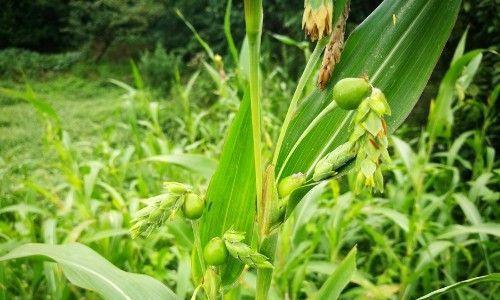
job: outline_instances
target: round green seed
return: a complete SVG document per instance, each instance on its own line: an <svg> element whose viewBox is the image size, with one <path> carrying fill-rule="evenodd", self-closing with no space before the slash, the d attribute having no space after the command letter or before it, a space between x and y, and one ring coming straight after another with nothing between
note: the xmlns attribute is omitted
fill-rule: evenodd
<svg viewBox="0 0 500 300"><path fill-rule="evenodd" d="M196 194L192 193L188 193L186 196L182 209L183 209L184 216L189 219L194 220L199 218L202 216L204 208L204 202L202 198Z"/></svg>
<svg viewBox="0 0 500 300"><path fill-rule="evenodd" d="M300 173L296 173L296 174L291 175L281 180L278 185L278 193L280 198L283 198L289 195L296 189L303 185L306 181L306 177L304 174Z"/></svg>
<svg viewBox="0 0 500 300"><path fill-rule="evenodd" d="M203 253L205 261L209 265L216 266L224 264L227 260L228 252L224 242L220 237L216 237L211 239L205 247Z"/></svg>
<svg viewBox="0 0 500 300"><path fill-rule="evenodd" d="M333 98L337 105L342 108L346 110L352 110L357 108L362 101L364 99L370 95L372 89L368 81L362 78L344 78L335 84L333 91Z"/></svg>

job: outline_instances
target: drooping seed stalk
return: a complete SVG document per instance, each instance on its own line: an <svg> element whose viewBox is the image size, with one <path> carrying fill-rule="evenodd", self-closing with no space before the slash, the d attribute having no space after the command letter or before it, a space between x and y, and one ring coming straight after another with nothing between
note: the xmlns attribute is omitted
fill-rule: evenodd
<svg viewBox="0 0 500 300"><path fill-rule="evenodd" d="M328 37L324 37L318 41L314 50L310 57L302 74L299 80L295 91L293 95L282 126L280 132L274 152L273 160L272 164L276 165L278 157L285 135L290 123L292 118L296 111L298 103L303 93L305 87L308 81L315 69L315 67L321 58L321 55L329 39Z"/></svg>

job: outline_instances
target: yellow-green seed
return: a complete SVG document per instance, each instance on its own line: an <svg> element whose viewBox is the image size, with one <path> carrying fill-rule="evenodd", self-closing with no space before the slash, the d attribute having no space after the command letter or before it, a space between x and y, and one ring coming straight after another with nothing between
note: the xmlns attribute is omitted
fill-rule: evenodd
<svg viewBox="0 0 500 300"><path fill-rule="evenodd" d="M368 81L362 78L344 78L335 84L333 91L333 98L337 105L342 108L346 110L352 110L357 108L363 100L370 95L372 88Z"/></svg>
<svg viewBox="0 0 500 300"><path fill-rule="evenodd" d="M184 216L189 219L194 220L199 218L202 216L204 208L204 202L202 198L196 194L194 193L188 193L186 196L182 209L183 209Z"/></svg>
<svg viewBox="0 0 500 300"><path fill-rule="evenodd" d="M303 185L306 181L306 176L302 173L297 173L292 175L291 175L281 180L278 185L278 194L280 198L283 198L289 195L296 189Z"/></svg>
<svg viewBox="0 0 500 300"><path fill-rule="evenodd" d="M208 265L216 266L224 264L227 261L228 251L224 242L220 237L216 237L211 239L205 247L203 253L205 261Z"/></svg>

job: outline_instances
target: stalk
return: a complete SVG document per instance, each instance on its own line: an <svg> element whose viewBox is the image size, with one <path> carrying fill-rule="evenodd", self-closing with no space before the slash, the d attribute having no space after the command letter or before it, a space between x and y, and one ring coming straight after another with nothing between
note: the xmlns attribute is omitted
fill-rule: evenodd
<svg viewBox="0 0 500 300"><path fill-rule="evenodd" d="M201 244L200 231L198 221L192 221L192 225L194 238L194 242L198 258L203 276L204 276L206 269L206 268L203 257L203 249Z"/></svg>
<svg viewBox="0 0 500 300"><path fill-rule="evenodd" d="M249 80L251 107L252 123L252 130L254 154L255 180L256 185L257 211L261 211L262 201L262 152L261 141L261 113L259 71L259 63L263 13L262 0L245 0L244 3L246 30L249 46ZM257 272L257 283L256 300L266 300L271 281L272 271L259 269ZM257 222L260 224L263 222Z"/></svg>
<svg viewBox="0 0 500 300"><path fill-rule="evenodd" d="M260 47L262 28L262 21L263 15L262 4L262 0L245 0L244 4L246 27L246 31L249 44L249 60L250 64L249 69L249 85L251 105L252 129L254 156L255 178L256 185L257 203L258 207L261 203L262 193L262 157L261 153L262 149L261 142L261 109L260 96L259 67Z"/></svg>

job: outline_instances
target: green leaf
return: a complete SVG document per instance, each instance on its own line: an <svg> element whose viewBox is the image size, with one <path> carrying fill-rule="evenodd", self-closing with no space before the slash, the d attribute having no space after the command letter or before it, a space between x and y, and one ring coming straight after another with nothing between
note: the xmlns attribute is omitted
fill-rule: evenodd
<svg viewBox="0 0 500 300"><path fill-rule="evenodd" d="M455 50L451 63L452 66L456 61L458 59L463 55L465 48L465 46L469 29L469 27L467 27L467 28L463 34Z"/></svg>
<svg viewBox="0 0 500 300"><path fill-rule="evenodd" d="M61 123L58 115L54 108L47 102L37 97L32 89L30 85L26 84L26 91L22 92L10 89L0 87L0 95L4 95L6 97L14 99L20 99L29 102L40 116L46 117L53 122L59 128Z"/></svg>
<svg viewBox="0 0 500 300"><path fill-rule="evenodd" d="M452 145L447 152L444 153L447 159L447 163L449 166L453 166L454 162L458 159L459 155L459 152L469 137L473 135L475 133L472 131L466 131L456 138L455 139Z"/></svg>
<svg viewBox="0 0 500 300"><path fill-rule="evenodd" d="M418 298L417 300L432 299L438 296L449 292L464 286L470 285L483 282L500 282L500 273L495 273L487 275L471 278L455 283L437 290Z"/></svg>
<svg viewBox="0 0 500 300"><path fill-rule="evenodd" d="M408 143L394 136L392 138L393 145L396 152L401 158L408 172L411 174L417 158L417 156Z"/></svg>
<svg viewBox="0 0 500 300"><path fill-rule="evenodd" d="M295 40L288 36L279 34L271 34L271 36L285 45L294 46L300 49L305 50L303 49L308 49L309 45L309 43L305 41L299 41Z"/></svg>
<svg viewBox="0 0 500 300"><path fill-rule="evenodd" d="M452 227L446 232L440 235L439 238L444 239L451 238L457 236L471 234L487 234L496 236L500 238L500 224L496 223L484 223L480 224L471 226L466 226L456 225Z"/></svg>
<svg viewBox="0 0 500 300"><path fill-rule="evenodd" d="M33 244L26 244L15 249L4 256L0 257L0 262L12 259L34 256L45 256L57 262L61 267L65 275L73 284L86 289L92 290L101 295L105 299L114 300L125 299L123 300L164 299L179 299L174 293L160 282L148 276L139 274L125 272L119 269L91 249L81 244L75 243L63 245Z"/></svg>
<svg viewBox="0 0 500 300"><path fill-rule="evenodd" d="M374 207L368 206L364 208L363 207L363 212L367 215L375 214L379 214L382 215L391 220L396 224L403 230L408 233L409 227L409 221L407 216L395 210L389 208L379 207Z"/></svg>
<svg viewBox="0 0 500 300"><path fill-rule="evenodd" d="M477 208L465 195L458 193L453 195L453 197L457 203L458 203L462 210L464 214L471 224L476 225L481 224L482 222L481 216L478 209Z"/></svg>
<svg viewBox="0 0 500 300"><path fill-rule="evenodd" d="M253 148L249 93L246 93L239 110L229 130L219 162L219 165L210 182L206 196L206 209L200 221L201 230L200 237L203 248L210 239L217 236L222 237L223 233L230 229L245 233L245 243L251 245L256 207L255 174L253 160ZM222 283L226 285L233 283L239 276L245 265L231 257L222 270Z"/></svg>
<svg viewBox="0 0 500 300"><path fill-rule="evenodd" d="M418 274L430 265L434 261L435 257L444 251L453 246L453 243L446 241L442 241L438 240L430 243L426 249L422 250L414 271L414 276L418 276Z"/></svg>
<svg viewBox="0 0 500 300"><path fill-rule="evenodd" d="M429 134L433 138L437 136L449 136L451 126L453 123L453 118L452 105L456 97L456 84L459 79L470 62L481 56L481 50L474 50L467 53L456 60L446 73L445 76L440 85L438 94L436 99L432 106L429 118L428 129Z"/></svg>
<svg viewBox="0 0 500 300"><path fill-rule="evenodd" d="M182 20L192 33L197 41L203 47L205 51L211 59L214 59L214 54L208 43L199 35L197 31L194 27L184 16L179 9L175 8L174 11L181 20Z"/></svg>
<svg viewBox="0 0 500 300"><path fill-rule="evenodd" d="M301 171L310 176L316 162L324 155L347 140L350 133L349 126L352 113L331 105L333 84L342 78L367 75L373 85L381 89L385 94L393 112L387 121L391 130L396 129L408 115L422 92L439 57L455 21L460 5L460 0L445 1L435 0L398 0L390 1L386 0L352 33L348 40L340 62L336 67L331 81L324 91L317 89L307 97L299 108L287 131L276 168L279 179ZM392 15L396 15L398 21L393 25Z"/></svg>
<svg viewBox="0 0 500 300"><path fill-rule="evenodd" d="M327 299L334 300L338 298L342 291L347 285L350 282L351 278L356 270L356 248L353 248L321 287L316 296L315 299Z"/></svg>
<svg viewBox="0 0 500 300"><path fill-rule="evenodd" d="M190 225L186 223L186 221L181 218L177 218L173 220L166 223L169 233L172 234L175 238L176 243L179 247L187 249L189 252L193 247L194 241L193 230Z"/></svg>
<svg viewBox="0 0 500 300"><path fill-rule="evenodd" d="M203 155L193 154L171 154L169 155L160 155L147 158L146 161L160 162L170 164L176 165L198 174L206 178L206 179L210 179L217 167L217 162Z"/></svg>

